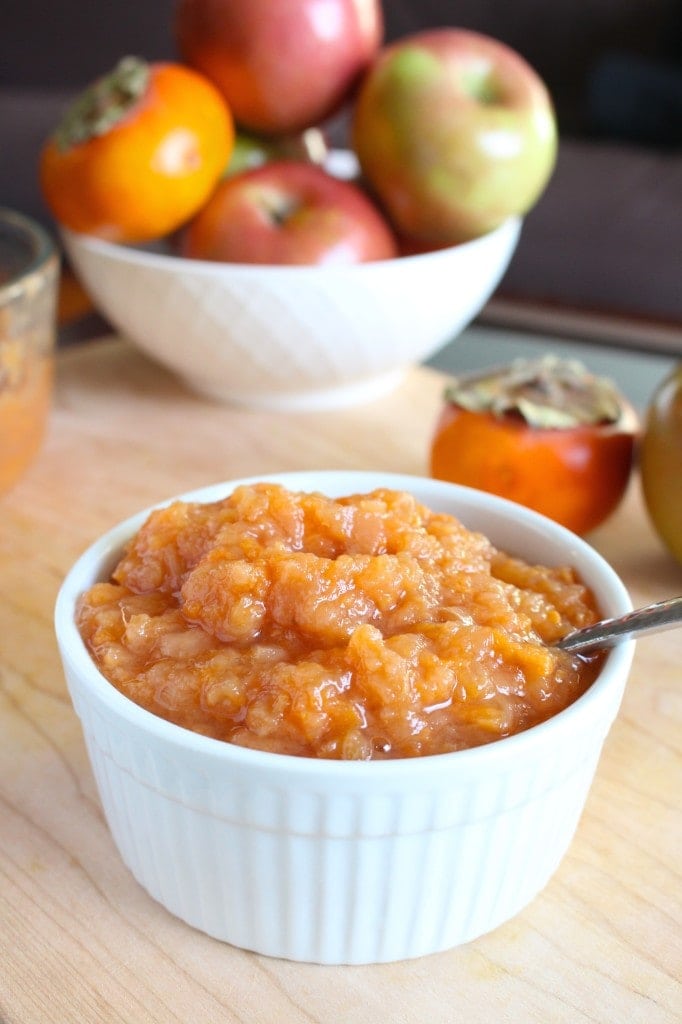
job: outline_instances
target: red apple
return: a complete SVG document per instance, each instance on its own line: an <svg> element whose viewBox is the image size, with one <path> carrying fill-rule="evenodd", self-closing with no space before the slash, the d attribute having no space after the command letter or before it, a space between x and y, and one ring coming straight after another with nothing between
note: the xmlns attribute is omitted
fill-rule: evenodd
<svg viewBox="0 0 682 1024"><path fill-rule="evenodd" d="M477 237L497 227L511 215L522 215L535 204L551 175L556 158L557 130L552 101L542 80L519 54L495 39L467 30L442 28L413 34L382 50L361 85L354 111L352 139L363 173L400 234L434 245L453 244Z"/></svg>
<svg viewBox="0 0 682 1024"><path fill-rule="evenodd" d="M175 30L179 49L185 61L205 74L221 90L238 124L253 131L271 134L296 132L321 122L341 106L379 48L383 35L383 20L380 0L179 0Z"/></svg>
<svg viewBox="0 0 682 1024"><path fill-rule="evenodd" d="M392 258L397 255L397 244L390 229L381 214L356 185L335 178L316 165L290 161L277 161L223 180L205 206L186 227L179 244L182 256L209 260L255 264L340 265Z"/></svg>

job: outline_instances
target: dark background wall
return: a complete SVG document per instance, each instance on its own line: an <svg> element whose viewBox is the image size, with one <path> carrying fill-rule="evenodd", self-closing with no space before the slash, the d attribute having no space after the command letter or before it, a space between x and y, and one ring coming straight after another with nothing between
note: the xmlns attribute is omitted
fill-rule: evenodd
<svg viewBox="0 0 682 1024"><path fill-rule="evenodd" d="M463 0L384 0L387 39L393 39L423 27L450 24L473 28L495 35L522 53L550 85L566 128L581 130L581 112L585 99L585 85L596 62L604 52L616 50L651 55L679 54L678 4L673 0ZM83 85L115 63L126 52L154 59L175 56L172 23L175 0L12 0L0 34L0 87L74 89Z"/></svg>

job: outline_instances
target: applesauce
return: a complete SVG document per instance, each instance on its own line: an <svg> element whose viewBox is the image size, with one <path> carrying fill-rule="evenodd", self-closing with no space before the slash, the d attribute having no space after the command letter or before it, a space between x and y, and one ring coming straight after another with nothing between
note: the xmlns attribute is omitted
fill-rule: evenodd
<svg viewBox="0 0 682 1024"><path fill-rule="evenodd" d="M451 515L430 510L406 492L385 489L337 498L264 483L240 486L216 503L176 502L151 514L127 547L110 580L93 585L80 599L77 615L79 629L101 673L126 696L156 715L208 736L265 751L332 759L385 759L432 755L480 745L527 729L570 705L592 683L601 662L557 651L547 646L571 630L595 622L599 616L593 596L571 567L534 566L504 552Z"/></svg>

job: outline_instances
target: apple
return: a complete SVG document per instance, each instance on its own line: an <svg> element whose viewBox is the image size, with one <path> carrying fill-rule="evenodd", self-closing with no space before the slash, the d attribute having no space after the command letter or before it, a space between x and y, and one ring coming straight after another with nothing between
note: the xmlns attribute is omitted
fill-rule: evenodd
<svg viewBox="0 0 682 1024"><path fill-rule="evenodd" d="M416 33L383 48L364 78L354 106L351 137L364 177L401 235L434 245L458 244L491 231L512 215L523 215L535 204L553 172L557 148L557 126L551 98L541 78L520 55L501 42L470 30L442 28Z"/></svg>
<svg viewBox="0 0 682 1024"><path fill-rule="evenodd" d="M672 555L682 564L682 363L677 363L656 388L648 405L643 432L640 440L639 461L641 487L647 512L657 533Z"/></svg>
<svg viewBox="0 0 682 1024"><path fill-rule="evenodd" d="M257 264L292 265L344 265L392 258L397 255L397 244L390 228L376 207L355 184L339 180L316 165L293 161L275 161L223 180L207 203L186 227L181 236L179 245L182 256L207 260Z"/></svg>
<svg viewBox="0 0 682 1024"><path fill-rule="evenodd" d="M203 73L221 90L239 126L267 134L293 133L322 122L344 103L359 78L377 52L383 37L383 18L380 0L206 0L180 0L176 11L175 36L184 61Z"/></svg>
<svg viewBox="0 0 682 1024"><path fill-rule="evenodd" d="M231 175L253 169L273 160L293 160L324 164L329 156L329 148L325 135L319 128L311 127L302 132L291 135L273 136L256 135L242 131L237 132L226 174Z"/></svg>

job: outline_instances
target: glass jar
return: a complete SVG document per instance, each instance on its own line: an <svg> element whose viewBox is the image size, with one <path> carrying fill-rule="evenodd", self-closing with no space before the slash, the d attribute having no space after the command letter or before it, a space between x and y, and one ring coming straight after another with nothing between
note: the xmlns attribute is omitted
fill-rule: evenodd
<svg viewBox="0 0 682 1024"><path fill-rule="evenodd" d="M45 432L52 397L59 259L54 241L43 228L25 215L0 207L0 493L7 491L22 475L39 451Z"/></svg>

